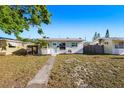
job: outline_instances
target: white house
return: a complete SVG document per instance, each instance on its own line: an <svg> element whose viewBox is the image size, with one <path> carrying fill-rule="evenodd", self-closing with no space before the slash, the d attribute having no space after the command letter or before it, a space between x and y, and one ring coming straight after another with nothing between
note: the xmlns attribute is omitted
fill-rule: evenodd
<svg viewBox="0 0 124 93"><path fill-rule="evenodd" d="M83 53L83 39L79 38L45 38L44 41L45 39L48 43L48 46L45 48L41 49L42 51L41 50L42 53L40 54L66 54L79 53Z"/></svg>
<svg viewBox="0 0 124 93"><path fill-rule="evenodd" d="M93 41L92 44L95 44L104 45L104 53L113 54L121 54L119 55L124 54L124 38L118 37L111 37L109 38L99 38Z"/></svg>
<svg viewBox="0 0 124 93"><path fill-rule="evenodd" d="M5 55L18 54L22 53L20 54L27 52L25 53L33 55L48 54L64 54L68 53L66 54L79 53L83 53L83 40L80 38L45 38L44 40L48 42L48 43L47 47L41 48L37 45L29 42L25 42L19 41L15 39L5 38L0 37L0 55ZM6 49L4 49L1 47L5 44L6 45Z"/></svg>

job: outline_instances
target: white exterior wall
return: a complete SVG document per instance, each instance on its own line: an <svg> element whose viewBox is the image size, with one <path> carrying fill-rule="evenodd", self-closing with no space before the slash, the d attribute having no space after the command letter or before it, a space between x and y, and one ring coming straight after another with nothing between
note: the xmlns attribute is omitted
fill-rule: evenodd
<svg viewBox="0 0 124 93"><path fill-rule="evenodd" d="M118 43L120 41L117 42L117 40L115 43L113 40L112 44L113 44L112 50L112 54L124 54L124 48L120 48L122 49L119 48L119 49L115 48L115 46L116 42Z"/></svg>
<svg viewBox="0 0 124 93"><path fill-rule="evenodd" d="M41 51L40 55L41 54L51 54L52 53L52 49L50 48L42 48Z"/></svg>
<svg viewBox="0 0 124 93"><path fill-rule="evenodd" d="M77 46L78 47L72 47L71 44L72 46L72 42L66 42L66 50L62 52L69 53L68 50L71 50L73 54L74 53L83 53L83 42L76 42L78 43ZM60 52L61 54L61 49Z"/></svg>
<svg viewBox="0 0 124 93"><path fill-rule="evenodd" d="M112 54L113 47L112 40L107 39L108 40L106 40L103 42L104 44L103 43L104 47L104 53L108 54ZM105 42L108 42L108 44L105 44Z"/></svg>
<svg viewBox="0 0 124 93"><path fill-rule="evenodd" d="M68 54L69 53L68 50L69 50L73 51L70 53L83 53L83 42L75 42L77 43L77 47L72 47L72 43L74 42L49 42L49 46L47 48L43 49L42 50L42 54L55 54L53 53L58 54L62 54L63 53ZM59 46L60 43L65 43L66 45L66 49L64 50L60 50L59 47L56 46ZM53 45L53 43L56 43L56 45Z"/></svg>
<svg viewBox="0 0 124 93"><path fill-rule="evenodd" d="M124 56L124 49L113 49L112 54L121 54L119 55L123 54Z"/></svg>

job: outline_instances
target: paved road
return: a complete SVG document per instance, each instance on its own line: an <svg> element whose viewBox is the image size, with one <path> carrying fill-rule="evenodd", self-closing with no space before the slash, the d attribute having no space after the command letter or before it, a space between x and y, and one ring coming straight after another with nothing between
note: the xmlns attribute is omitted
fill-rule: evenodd
<svg viewBox="0 0 124 93"><path fill-rule="evenodd" d="M47 87L47 85L50 73L52 68L55 61L55 56L51 56L46 63L39 71L32 80L28 82L27 87L30 88L40 88Z"/></svg>

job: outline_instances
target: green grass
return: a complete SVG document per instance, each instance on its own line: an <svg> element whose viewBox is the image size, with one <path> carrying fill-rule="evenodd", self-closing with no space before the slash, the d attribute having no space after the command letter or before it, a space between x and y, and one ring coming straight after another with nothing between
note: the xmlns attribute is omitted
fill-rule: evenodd
<svg viewBox="0 0 124 93"><path fill-rule="evenodd" d="M112 88L113 87L124 87L124 56L108 55L80 55L76 54L78 55L58 55L56 58L56 62L54 66L48 83L48 87L104 87L102 88L108 87Z"/></svg>
<svg viewBox="0 0 124 93"><path fill-rule="evenodd" d="M44 65L48 58L48 56L0 56L0 87L25 87L27 85L28 81L32 79L39 69Z"/></svg>

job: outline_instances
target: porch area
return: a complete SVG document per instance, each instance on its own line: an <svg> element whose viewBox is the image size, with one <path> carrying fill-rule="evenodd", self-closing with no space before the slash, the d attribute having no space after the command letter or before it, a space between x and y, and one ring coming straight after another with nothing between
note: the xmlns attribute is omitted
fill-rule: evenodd
<svg viewBox="0 0 124 93"><path fill-rule="evenodd" d="M40 53L38 45L28 45L27 48L27 54L30 55L39 55Z"/></svg>

